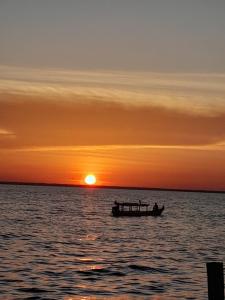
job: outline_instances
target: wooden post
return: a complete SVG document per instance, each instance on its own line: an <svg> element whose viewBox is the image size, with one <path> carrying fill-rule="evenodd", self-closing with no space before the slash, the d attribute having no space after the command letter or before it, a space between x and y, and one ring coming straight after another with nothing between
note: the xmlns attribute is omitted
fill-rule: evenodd
<svg viewBox="0 0 225 300"><path fill-rule="evenodd" d="M223 267L223 263L221 262L209 262L211 263L207 263L207 267L208 285L208 299L211 300L224 300L224 280Z"/></svg>

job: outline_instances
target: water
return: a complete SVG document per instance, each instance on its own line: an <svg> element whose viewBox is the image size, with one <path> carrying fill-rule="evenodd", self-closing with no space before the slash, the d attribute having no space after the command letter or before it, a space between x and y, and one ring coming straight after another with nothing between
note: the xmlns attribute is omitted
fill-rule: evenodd
<svg viewBox="0 0 225 300"><path fill-rule="evenodd" d="M0 229L0 299L62 299L66 300L85 299L197 299L207 299L207 280L205 262L212 261L225 261L225 194L217 194L174 192L71 188L67 187L53 187L0 185ZM135 201L140 199L152 203L165 204L165 210L162 217L120 218L114 218L110 216L111 207L114 201Z"/></svg>

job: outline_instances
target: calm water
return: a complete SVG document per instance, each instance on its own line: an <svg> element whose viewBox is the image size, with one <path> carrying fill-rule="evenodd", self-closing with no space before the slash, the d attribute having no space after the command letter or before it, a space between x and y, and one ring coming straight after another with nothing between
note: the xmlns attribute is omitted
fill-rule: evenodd
<svg viewBox="0 0 225 300"><path fill-rule="evenodd" d="M0 299L106 299L207 299L207 283L205 261L225 261L225 194L215 194L172 192L92 189L53 187L41 187L0 185L0 229ZM152 203L156 201L166 207L162 217L122 218L111 218L110 213L112 204L115 200L134 201L139 199Z"/></svg>

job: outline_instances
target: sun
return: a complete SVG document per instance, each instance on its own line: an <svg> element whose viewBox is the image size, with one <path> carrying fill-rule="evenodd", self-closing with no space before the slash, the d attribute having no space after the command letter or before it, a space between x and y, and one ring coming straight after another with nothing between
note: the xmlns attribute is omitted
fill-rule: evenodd
<svg viewBox="0 0 225 300"><path fill-rule="evenodd" d="M85 178L84 180L87 185L94 185L96 183L96 179L95 175L91 174L88 174Z"/></svg>

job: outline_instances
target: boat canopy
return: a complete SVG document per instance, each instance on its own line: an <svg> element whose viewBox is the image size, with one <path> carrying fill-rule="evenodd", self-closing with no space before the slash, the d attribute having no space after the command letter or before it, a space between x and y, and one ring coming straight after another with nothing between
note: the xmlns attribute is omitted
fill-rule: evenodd
<svg viewBox="0 0 225 300"><path fill-rule="evenodd" d="M150 205L146 203L136 202L119 202L115 201L115 205L121 206L123 207L125 206L130 207L134 207L132 206L137 207L147 207Z"/></svg>

